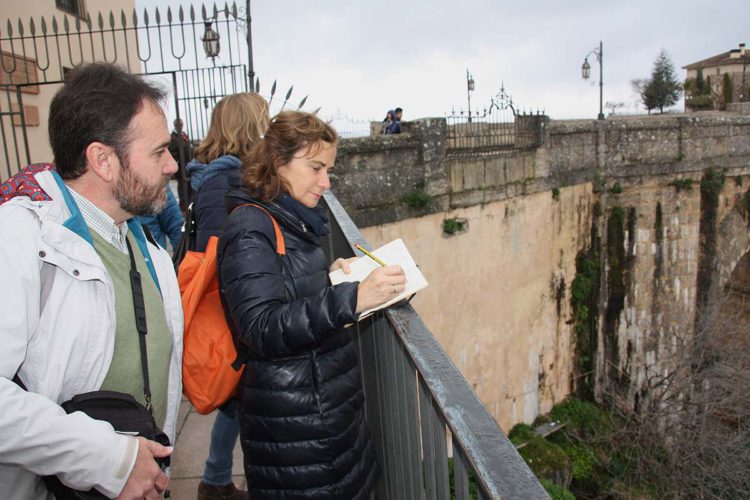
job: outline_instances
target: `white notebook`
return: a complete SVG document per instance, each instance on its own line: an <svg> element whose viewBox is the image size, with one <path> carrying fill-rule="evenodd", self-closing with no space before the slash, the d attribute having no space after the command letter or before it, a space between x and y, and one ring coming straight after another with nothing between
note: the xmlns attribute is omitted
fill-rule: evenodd
<svg viewBox="0 0 750 500"><path fill-rule="evenodd" d="M383 309L395 303L408 298L414 293L427 287L428 283L411 256L402 239L396 239L370 252L377 257L387 265L400 265L404 270L406 277L406 285L404 290L393 299L377 307L364 311L360 316L361 320L378 310ZM347 275L340 268L329 274L331 283L335 285L343 282L362 281L375 269L381 266L368 256L361 256L350 264L351 272Z"/></svg>

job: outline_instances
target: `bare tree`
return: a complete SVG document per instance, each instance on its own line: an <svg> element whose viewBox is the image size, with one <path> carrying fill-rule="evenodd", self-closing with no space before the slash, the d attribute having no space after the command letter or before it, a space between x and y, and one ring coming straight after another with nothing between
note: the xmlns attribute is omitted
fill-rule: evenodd
<svg viewBox="0 0 750 500"><path fill-rule="evenodd" d="M613 436L614 448L628 455L631 472L625 476L632 478L632 483L619 485L624 491L641 486L644 480L658 485L657 496L669 498L698 498L703 499L750 498L750 338L747 325L750 319L750 256L740 261L746 268L735 274L745 278L728 282L714 318L698 328L697 334L677 339L678 345L671 360L672 368L667 375L652 374L643 390L644 397L636 413L622 413L627 423Z"/></svg>

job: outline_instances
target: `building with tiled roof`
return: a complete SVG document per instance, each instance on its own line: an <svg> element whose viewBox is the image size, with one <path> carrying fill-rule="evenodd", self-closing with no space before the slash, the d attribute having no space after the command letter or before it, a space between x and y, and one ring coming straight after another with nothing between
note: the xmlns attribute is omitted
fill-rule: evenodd
<svg viewBox="0 0 750 500"><path fill-rule="evenodd" d="M738 48L683 66L687 72L685 86L685 101L686 109L723 109L730 103L750 101L750 51L746 49L746 43L740 43ZM698 84L699 79L703 80L702 84Z"/></svg>

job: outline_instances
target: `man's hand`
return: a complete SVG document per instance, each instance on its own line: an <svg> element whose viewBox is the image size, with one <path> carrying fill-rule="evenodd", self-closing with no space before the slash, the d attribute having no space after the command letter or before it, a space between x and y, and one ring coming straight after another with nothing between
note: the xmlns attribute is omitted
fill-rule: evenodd
<svg viewBox="0 0 750 500"><path fill-rule="evenodd" d="M154 441L148 440L142 437L138 437L139 447L134 467L117 500L126 500L157 499L161 498L161 493L167 489L168 479L155 461L153 457L168 457L172 452L172 447L165 447Z"/></svg>

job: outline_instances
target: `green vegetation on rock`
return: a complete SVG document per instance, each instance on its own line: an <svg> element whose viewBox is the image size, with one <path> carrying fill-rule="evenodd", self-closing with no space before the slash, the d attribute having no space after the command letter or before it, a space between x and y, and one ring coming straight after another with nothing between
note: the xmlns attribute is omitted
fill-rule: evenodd
<svg viewBox="0 0 750 500"><path fill-rule="evenodd" d="M429 204L432 199L430 195L421 190L414 190L403 198L404 203L406 203L409 207L414 208L422 208Z"/></svg>

